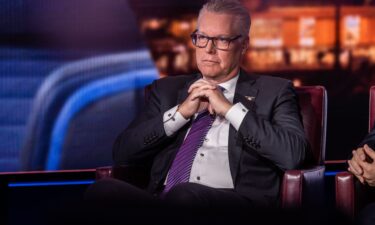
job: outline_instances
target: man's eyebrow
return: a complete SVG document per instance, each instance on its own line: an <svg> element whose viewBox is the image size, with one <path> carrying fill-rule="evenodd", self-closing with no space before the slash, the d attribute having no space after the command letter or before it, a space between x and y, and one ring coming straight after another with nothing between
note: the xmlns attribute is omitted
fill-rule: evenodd
<svg viewBox="0 0 375 225"><path fill-rule="evenodd" d="M228 38L232 37L229 35L225 35L223 34L215 36L210 36L205 33L198 30L197 29L197 34L203 35L208 37L221 38Z"/></svg>

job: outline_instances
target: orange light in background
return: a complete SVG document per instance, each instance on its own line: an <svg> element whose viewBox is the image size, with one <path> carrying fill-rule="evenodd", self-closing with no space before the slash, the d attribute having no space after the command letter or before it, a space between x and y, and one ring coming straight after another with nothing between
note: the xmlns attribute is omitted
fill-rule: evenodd
<svg viewBox="0 0 375 225"><path fill-rule="evenodd" d="M316 23L316 19L313 17L303 17L299 18L299 45L303 47L314 47L315 45L315 37Z"/></svg>
<svg viewBox="0 0 375 225"><path fill-rule="evenodd" d="M176 37L184 38L190 37L190 35L193 30L192 25L189 21L173 20L170 25L169 32Z"/></svg>
<svg viewBox="0 0 375 225"><path fill-rule="evenodd" d="M255 48L264 48L281 47L283 46L282 27L282 19L276 18L278 19L273 19L255 18L252 22L252 27L250 31L250 45Z"/></svg>
<svg viewBox="0 0 375 225"><path fill-rule="evenodd" d="M187 30L191 29L190 23L186 21L184 21L180 23L180 29L183 30Z"/></svg>
<svg viewBox="0 0 375 225"><path fill-rule="evenodd" d="M161 29L166 25L168 21L165 19L153 18L149 18L151 19L147 19L143 21L142 20L141 27L142 32L144 32L148 30L156 30Z"/></svg>
<svg viewBox="0 0 375 225"><path fill-rule="evenodd" d="M250 46L243 60L242 65L247 71L262 72L292 70L299 70L332 69L335 64L335 47L336 29L335 6L295 6L284 7L278 6L264 8L262 0L241 0L252 13L252 27L250 31ZM177 74L195 72L197 68L195 61L195 46L191 43L190 35L196 28L197 19L195 14L186 14L176 18L147 18L142 23L142 31L149 35L150 44L158 69L166 74ZM375 64L375 29L371 29L375 26L375 7L363 7L341 6L340 17L341 31L339 63L344 68L355 69L357 64L360 65L363 60L369 60L370 64ZM301 86L301 80L294 80L295 86Z"/></svg>
<svg viewBox="0 0 375 225"><path fill-rule="evenodd" d="M296 78L297 79L293 79L293 83L294 87L298 87L302 86L302 81L301 80Z"/></svg>
<svg viewBox="0 0 375 225"><path fill-rule="evenodd" d="M151 19L148 23L148 28L154 30L159 29L161 24L159 20L157 19Z"/></svg>
<svg viewBox="0 0 375 225"><path fill-rule="evenodd" d="M344 17L344 25L345 23L344 30L344 45L350 47L355 47L360 41L360 32L361 20L360 16L356 15L348 15Z"/></svg>

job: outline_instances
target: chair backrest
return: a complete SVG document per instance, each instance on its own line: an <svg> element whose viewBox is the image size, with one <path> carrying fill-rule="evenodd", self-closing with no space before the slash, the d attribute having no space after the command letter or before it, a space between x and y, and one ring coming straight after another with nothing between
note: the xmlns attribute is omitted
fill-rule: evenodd
<svg viewBox="0 0 375 225"><path fill-rule="evenodd" d="M375 86L371 86L370 90L369 105L369 121L368 128L369 126L369 131L373 128L375 121Z"/></svg>
<svg viewBox="0 0 375 225"><path fill-rule="evenodd" d="M299 99L299 103L301 108L301 112L303 119L304 130L312 148L313 156L315 160L316 165L323 165L325 157L326 136L327 110L327 96L325 88L322 86L304 86L300 87L296 87L296 91Z"/></svg>
<svg viewBox="0 0 375 225"><path fill-rule="evenodd" d="M72 94L81 87L91 82L108 77L122 76L125 72L134 71L143 68L155 68L149 52L146 50L140 50L131 52L106 55L80 60L66 65L53 72L43 83L37 92L29 118L25 141L21 153L21 158L22 170L43 170L45 166L47 154L49 148L52 129L57 117L66 101Z"/></svg>
<svg viewBox="0 0 375 225"><path fill-rule="evenodd" d="M84 169L112 165L112 146L118 134L131 122L142 107L144 103L144 87L149 84L154 80L158 78L158 73L156 69L152 68L132 71L125 73L120 76L116 76L97 80L86 85L74 92L67 100L58 116L53 129L47 157L46 166L46 170L75 169Z"/></svg>

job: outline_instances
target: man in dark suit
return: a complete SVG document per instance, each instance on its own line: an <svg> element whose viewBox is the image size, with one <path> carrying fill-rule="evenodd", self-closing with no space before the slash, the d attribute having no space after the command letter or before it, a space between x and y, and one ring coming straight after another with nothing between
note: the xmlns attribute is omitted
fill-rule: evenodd
<svg viewBox="0 0 375 225"><path fill-rule="evenodd" d="M357 149L352 151L352 158L348 162L349 166L348 171L352 173L362 184L367 186L368 188L364 189L366 192L368 199L375 199L375 161L375 129L373 128L370 133L366 136ZM358 224L365 225L375 224L375 203L370 203L363 209L361 211L358 216Z"/></svg>
<svg viewBox="0 0 375 225"><path fill-rule="evenodd" d="M372 187L375 187L375 166L374 162L375 156L375 151L373 150L375 146L375 129L372 129L370 133L366 136L357 149L352 151L353 156L348 162L349 166L348 170L355 175L362 184L367 184Z"/></svg>
<svg viewBox="0 0 375 225"><path fill-rule="evenodd" d="M247 10L239 2L231 0L211 0L203 6L198 17L197 30L191 35L193 43L196 47L196 59L200 74L164 78L156 81L152 85L151 92L146 106L137 118L118 137L113 149L114 159L117 164L151 164L151 176L148 192L138 189L131 185L118 181L101 181L95 186L113 187L112 192L121 193L122 201L146 200L150 196L179 204L196 204L206 206L216 205L221 203L267 207L277 207L281 179L283 171L298 168L306 161L310 154L309 145L305 136L296 94L290 81L274 77L251 75L240 69L240 64L249 44L250 17ZM195 129L202 117L212 119L209 125ZM196 139L194 135L200 137L199 145L193 148ZM204 136L193 133L206 129ZM186 151L193 157L187 160Z"/></svg>

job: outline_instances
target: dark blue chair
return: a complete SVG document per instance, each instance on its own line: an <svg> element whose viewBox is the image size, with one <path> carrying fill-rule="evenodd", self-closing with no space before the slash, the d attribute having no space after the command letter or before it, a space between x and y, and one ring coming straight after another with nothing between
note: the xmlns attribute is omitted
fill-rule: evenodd
<svg viewBox="0 0 375 225"><path fill-rule="evenodd" d="M73 93L83 86L91 82L108 77L122 76L126 72L135 71L144 68L155 68L149 52L146 49L132 52L100 56L82 60L68 64L54 71L44 82L38 91L34 101L28 123L25 141L21 153L21 165L23 170L45 170L47 152L50 146L50 141L52 129L57 117L66 101Z"/></svg>
<svg viewBox="0 0 375 225"><path fill-rule="evenodd" d="M70 74L72 71L67 68L60 70L60 74L53 78L46 78L53 70L73 61L94 56L125 52L138 51L146 48L137 20L129 0L107 0L103 1L81 0L48 1L42 0L5 0L0 2L0 129L0 172L26 170L36 170L43 169L45 162L45 147L49 145L44 143L48 138L54 118L64 100L69 93L91 79L95 72L90 71ZM71 86L62 93L56 95L55 89L62 82L66 86ZM130 60L128 67L141 68L136 60ZM102 77L106 73L111 75L112 67L109 71L98 71L95 76ZM147 60L147 64L152 64L152 60ZM42 90L38 90L44 81ZM90 65L84 67L89 70Z"/></svg>
<svg viewBox="0 0 375 225"><path fill-rule="evenodd" d="M0 172L20 171L20 153L25 136L26 136L27 122L33 102L34 97L38 89L48 74L49 74L55 69L70 61L75 60L79 57L84 57L83 54L78 54L78 52L55 51L46 49L37 49L29 47L0 46L0 138Z"/></svg>
<svg viewBox="0 0 375 225"><path fill-rule="evenodd" d="M97 80L86 85L79 89L71 96L67 100L58 116L53 129L45 169L50 170L81 169L95 168L99 166L105 166L112 165L112 146L118 134L133 120L135 116L142 108L144 101L144 87L149 84L158 77L156 69L150 68L126 72L118 76Z"/></svg>

